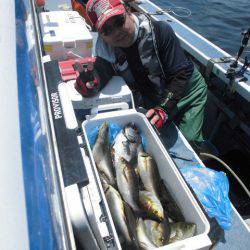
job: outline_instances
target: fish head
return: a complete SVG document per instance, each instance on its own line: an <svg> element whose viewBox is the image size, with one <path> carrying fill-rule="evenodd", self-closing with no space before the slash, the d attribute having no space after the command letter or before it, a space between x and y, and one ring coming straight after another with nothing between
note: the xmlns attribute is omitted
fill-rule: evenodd
<svg viewBox="0 0 250 250"><path fill-rule="evenodd" d="M186 234L191 235L193 235L194 234L196 229L196 225L193 223L183 223L183 230Z"/></svg>
<svg viewBox="0 0 250 250"><path fill-rule="evenodd" d="M109 189L110 189L110 185L105 181L104 182L102 178L101 180L101 183L105 194L108 193Z"/></svg>
<svg viewBox="0 0 250 250"><path fill-rule="evenodd" d="M147 153L143 151L143 149L139 150L137 158L138 165L138 169L142 168L143 168L143 170L146 165Z"/></svg>
<svg viewBox="0 0 250 250"><path fill-rule="evenodd" d="M104 190L104 193L105 191L108 187L109 183L107 178L104 173L99 173L100 178L102 186Z"/></svg>
<svg viewBox="0 0 250 250"><path fill-rule="evenodd" d="M128 123L123 129L123 133L125 137L126 137L129 142L134 143L141 142L141 138L137 127L136 127L135 123Z"/></svg>
<svg viewBox="0 0 250 250"><path fill-rule="evenodd" d="M141 150L138 152L138 156L141 157L147 157L150 155L145 152L146 151Z"/></svg>
<svg viewBox="0 0 250 250"><path fill-rule="evenodd" d="M169 226L165 224L167 223L162 222L160 223L159 223L155 229L155 234L156 240L159 245L165 245L167 242L169 238L170 234L170 228L167 227Z"/></svg>

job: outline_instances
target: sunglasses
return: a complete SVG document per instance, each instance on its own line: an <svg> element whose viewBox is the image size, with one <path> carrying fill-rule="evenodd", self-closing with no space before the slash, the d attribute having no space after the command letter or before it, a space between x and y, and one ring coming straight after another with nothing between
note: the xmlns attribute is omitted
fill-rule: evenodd
<svg viewBox="0 0 250 250"><path fill-rule="evenodd" d="M113 16L113 20L112 25L103 25L105 26L101 29L100 33L105 36L110 36L116 28L121 28L124 24L126 19L126 15L124 14L122 15L118 15L114 17Z"/></svg>

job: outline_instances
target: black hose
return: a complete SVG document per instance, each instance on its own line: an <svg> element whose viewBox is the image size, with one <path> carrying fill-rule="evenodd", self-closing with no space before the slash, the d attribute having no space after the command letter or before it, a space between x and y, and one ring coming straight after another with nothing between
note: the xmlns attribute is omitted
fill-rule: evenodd
<svg viewBox="0 0 250 250"><path fill-rule="evenodd" d="M201 156L204 156L209 157L216 160L220 163L233 175L244 190L247 194L250 199L250 191L248 189L238 176L226 163L219 158L211 154L207 153L200 153Z"/></svg>

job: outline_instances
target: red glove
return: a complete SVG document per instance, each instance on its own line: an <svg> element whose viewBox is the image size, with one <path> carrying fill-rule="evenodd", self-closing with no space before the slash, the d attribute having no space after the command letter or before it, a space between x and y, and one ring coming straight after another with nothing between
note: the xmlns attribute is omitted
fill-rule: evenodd
<svg viewBox="0 0 250 250"><path fill-rule="evenodd" d="M96 71L94 70L93 63L89 63L87 64L87 68L85 68L79 63L75 63L74 68L75 66L75 70L79 71L80 74L79 75L76 80L75 84L75 88L82 96L87 97L91 97L97 94L99 89L99 78L97 75Z"/></svg>
<svg viewBox="0 0 250 250"><path fill-rule="evenodd" d="M162 128L163 124L165 123L167 119L167 115L163 109L161 108L155 108L148 110L148 112L146 113L146 117L150 119L150 123L155 126L158 130Z"/></svg>
<svg viewBox="0 0 250 250"><path fill-rule="evenodd" d="M79 75L76 80L75 85L75 89L84 97L91 97L97 94L99 87L98 81L96 77L94 77L90 80L85 78L82 78L81 75Z"/></svg>

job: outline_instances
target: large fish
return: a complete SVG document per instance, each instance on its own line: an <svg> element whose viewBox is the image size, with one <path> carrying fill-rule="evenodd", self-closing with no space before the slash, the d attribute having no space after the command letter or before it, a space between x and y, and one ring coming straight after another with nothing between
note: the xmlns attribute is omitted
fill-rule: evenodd
<svg viewBox="0 0 250 250"><path fill-rule="evenodd" d="M118 165L116 168L116 174L118 189L121 195L125 202L127 202L134 211L135 212L139 211L139 206L138 208L139 200L139 187L138 178L134 168L122 157L120 157L118 161Z"/></svg>
<svg viewBox="0 0 250 250"><path fill-rule="evenodd" d="M158 186L160 182L160 177L156 163L152 157L148 154L143 151L140 151L138 155L138 165L137 167L139 171L138 171L144 187L145 189L146 190L154 194L158 197L159 192L158 191Z"/></svg>
<svg viewBox="0 0 250 250"><path fill-rule="evenodd" d="M173 243L179 240L181 240L194 236L196 228L196 225L192 223L182 222L176 222L178 223L174 223L170 224L171 229L170 240L169 238L169 243Z"/></svg>
<svg viewBox="0 0 250 250"><path fill-rule="evenodd" d="M161 221L164 219L164 213L163 208L159 199L153 193L146 191L139 191L139 199L140 205L149 215L150 216L157 219Z"/></svg>
<svg viewBox="0 0 250 250"><path fill-rule="evenodd" d="M97 167L100 172L105 175L105 176L108 180L110 184L114 186L116 184L113 172L113 168L110 151L109 144L109 130L108 123L104 122L99 129L99 131L96 140L92 149L94 159Z"/></svg>
<svg viewBox="0 0 250 250"><path fill-rule="evenodd" d="M159 247L163 246L167 244L170 236L170 228L169 224L165 219L163 222L159 223L155 221L146 219L144 221L146 232L149 237L153 243Z"/></svg>
<svg viewBox="0 0 250 250"><path fill-rule="evenodd" d="M103 183L105 194L110 210L114 223L119 235L124 239L125 239L126 244L131 245L133 245L135 241L135 237L133 235L129 230L129 226L134 224L135 226L135 222L133 223L134 218L131 218L132 214L132 212L127 213L129 212L127 210L131 209L123 202L121 197L117 190L110 185Z"/></svg>
<svg viewBox="0 0 250 250"><path fill-rule="evenodd" d="M129 123L119 132L114 141L111 148L111 151L113 163L115 167L115 169L118 164L119 158L122 157L127 161L131 163L134 160L136 160L138 153L142 148L141 139L141 137L137 128L135 124L133 123Z"/></svg>
<svg viewBox="0 0 250 250"><path fill-rule="evenodd" d="M146 232L144 221L140 218L139 218L137 222L136 230L137 234L137 238L139 243L140 248L144 250L147 250L156 248L157 246L151 241Z"/></svg>

